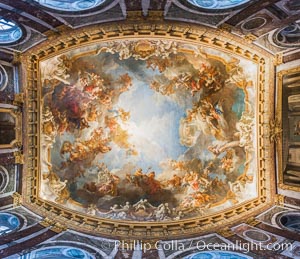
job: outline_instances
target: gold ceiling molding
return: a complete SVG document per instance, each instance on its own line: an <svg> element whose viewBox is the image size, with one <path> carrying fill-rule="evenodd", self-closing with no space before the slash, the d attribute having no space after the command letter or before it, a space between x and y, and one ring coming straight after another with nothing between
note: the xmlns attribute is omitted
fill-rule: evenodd
<svg viewBox="0 0 300 259"><path fill-rule="evenodd" d="M222 236L226 238L230 237L235 235L235 234L230 228L226 227L225 228L218 230L217 233Z"/></svg>
<svg viewBox="0 0 300 259"><path fill-rule="evenodd" d="M284 205L285 201L284 203L285 197L285 196L280 194L276 194L275 197L275 204L280 206L284 206Z"/></svg>
<svg viewBox="0 0 300 259"><path fill-rule="evenodd" d="M245 35L244 38L249 44L253 43L257 38L256 36L250 33L250 34Z"/></svg>
<svg viewBox="0 0 300 259"><path fill-rule="evenodd" d="M24 156L22 152L20 151L16 151L14 152L15 162L17 164L24 164Z"/></svg>
<svg viewBox="0 0 300 259"><path fill-rule="evenodd" d="M24 147L25 163L23 177L23 205L29 208L41 216L48 217L54 221L63 224L58 226L58 232L65 227L105 236L117 236L123 239L135 238L144 239L164 239L187 236L212 231L233 223L250 215L254 216L273 204L274 188L271 184L273 177L270 173L274 171L274 159L268 154L272 154L273 148L268 137L268 126L265 122L272 116L273 98L273 81L269 79L272 74L272 56L266 52L252 45L247 45L244 40L231 34L206 27L192 25L154 22L141 21L140 22L95 26L74 31L67 31L61 36L56 36L51 40L43 43L29 50L21 56L22 63L24 70L25 108L26 120L25 124L26 136ZM224 211L207 216L175 221L159 222L150 222L120 221L104 218L98 218L57 206L54 202L44 200L39 197L40 167L39 161L40 147L40 121L39 112L41 112L40 100L41 96L40 89L39 62L46 59L63 53L69 50L101 42L109 42L128 39L133 40L141 39L145 41L151 39L159 40L165 39L196 44L204 48L208 47L239 56L256 63L258 68L256 115L257 126L256 130L257 138L257 187L258 197L249 201L236 205Z"/></svg>
<svg viewBox="0 0 300 259"><path fill-rule="evenodd" d="M276 119L271 119L269 122L269 137L271 142L275 142L276 143L281 141L282 135L282 125L281 120L280 122L277 115L275 118Z"/></svg>
<svg viewBox="0 0 300 259"><path fill-rule="evenodd" d="M18 206L22 205L23 201L22 195L20 193L16 192L12 194L13 200L13 205L14 207L18 207Z"/></svg>
<svg viewBox="0 0 300 259"><path fill-rule="evenodd" d="M15 96L14 97L13 104L17 106L22 107L24 103L24 94L22 93L17 93L13 95Z"/></svg>
<svg viewBox="0 0 300 259"><path fill-rule="evenodd" d="M231 25L226 23L222 23L222 24L218 26L218 30L222 31L223 32L227 32L229 33L233 31L234 27L234 26Z"/></svg>
<svg viewBox="0 0 300 259"><path fill-rule="evenodd" d="M260 222L260 221L253 217L251 217L247 219L245 223L251 226L255 226L259 224Z"/></svg>
<svg viewBox="0 0 300 259"><path fill-rule="evenodd" d="M55 222L47 217L45 218L41 221L39 223L40 225L46 228L54 225L55 223Z"/></svg>
<svg viewBox="0 0 300 259"><path fill-rule="evenodd" d="M283 53L279 53L275 55L274 60L274 65L277 66L283 64Z"/></svg>
<svg viewBox="0 0 300 259"><path fill-rule="evenodd" d="M41 221L38 223L42 226L46 228L48 228L49 227L51 231L53 231L57 233L60 233L66 230L67 230L66 226L65 226L62 224L58 222L54 222L56 221L50 219L46 217L47 218L45 218Z"/></svg>

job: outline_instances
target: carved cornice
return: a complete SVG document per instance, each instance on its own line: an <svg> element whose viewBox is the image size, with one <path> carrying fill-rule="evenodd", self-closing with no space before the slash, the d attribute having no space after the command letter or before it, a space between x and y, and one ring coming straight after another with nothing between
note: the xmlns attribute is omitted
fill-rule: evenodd
<svg viewBox="0 0 300 259"><path fill-rule="evenodd" d="M281 65L283 62L283 54L281 53L277 53L274 57L274 61L273 61L275 66Z"/></svg>
<svg viewBox="0 0 300 259"><path fill-rule="evenodd" d="M14 207L18 207L18 206L22 205L23 201L22 200L22 195L17 192L16 192L12 194L13 200L13 205Z"/></svg>
<svg viewBox="0 0 300 259"><path fill-rule="evenodd" d="M254 35L252 34L248 34L244 36L244 38L247 42L251 44L252 43L258 38Z"/></svg>
<svg viewBox="0 0 300 259"><path fill-rule="evenodd" d="M269 122L269 138L271 142L276 143L281 141L283 129L282 128L282 124L279 118L277 116L275 119L271 119Z"/></svg>
<svg viewBox="0 0 300 259"><path fill-rule="evenodd" d="M246 224L250 225L251 226L255 226L259 224L260 222L260 221L253 217L250 217L247 221L246 219Z"/></svg>
<svg viewBox="0 0 300 259"><path fill-rule="evenodd" d="M13 104L17 106L23 106L24 102L24 93L18 93L14 95L14 99Z"/></svg>
<svg viewBox="0 0 300 259"><path fill-rule="evenodd" d="M277 194L275 197L275 204L278 205L283 206L284 204L284 200L285 196L280 194Z"/></svg>
<svg viewBox="0 0 300 259"><path fill-rule="evenodd" d="M224 228L216 232L218 233L218 234L226 238L230 237L234 235L234 232L232 231L227 227Z"/></svg>
<svg viewBox="0 0 300 259"><path fill-rule="evenodd" d="M227 32L225 33L230 32L228 33L232 32L232 31L234 27L226 23L221 24L219 27L218 25L218 30L222 31L223 32Z"/></svg>
<svg viewBox="0 0 300 259"><path fill-rule="evenodd" d="M52 226L56 223L54 221L49 219L50 218L45 217L47 218L45 218L40 222L38 223L41 225L45 227L45 228L48 227Z"/></svg>
<svg viewBox="0 0 300 259"><path fill-rule="evenodd" d="M51 226L51 231L53 231L57 233L60 233L67 230L67 227L62 224L58 223L54 223L56 224L52 227Z"/></svg>
<svg viewBox="0 0 300 259"><path fill-rule="evenodd" d="M20 151L16 151L15 153L14 151L15 163L18 164L24 164L24 156L22 152ZM20 147L21 145L21 143L16 143L19 144L15 147Z"/></svg>

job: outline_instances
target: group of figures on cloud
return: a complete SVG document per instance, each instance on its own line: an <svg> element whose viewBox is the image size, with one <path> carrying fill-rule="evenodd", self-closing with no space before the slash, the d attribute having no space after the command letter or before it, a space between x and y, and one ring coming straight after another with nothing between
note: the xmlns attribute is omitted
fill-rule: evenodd
<svg viewBox="0 0 300 259"><path fill-rule="evenodd" d="M49 90L44 93L44 105L43 118L45 125L52 125L43 132L52 138L52 142L62 142L60 149L60 154L63 160L61 166L55 165L58 169L63 170L69 167L78 167L77 173L68 175L67 179L74 178L83 175L87 167L91 166L92 162L98 154L105 154L111 150L110 143L113 142L126 150L132 155L136 154L136 150L128 141L129 134L122 127L120 122L125 123L130 119L130 112L126 111L120 107L116 109L113 108L119 97L122 93L129 90L132 85L131 77L127 73L119 75L114 79L92 73L80 71L76 77L74 84L70 85L57 81L55 85L50 87L44 87ZM65 138L64 135L74 136L76 138L72 141ZM68 62L66 56L62 62ZM46 80L46 86L51 84Z"/></svg>
<svg viewBox="0 0 300 259"><path fill-rule="evenodd" d="M133 174L127 173L125 177L114 174L110 172L104 163L102 163L97 166L98 172L96 181L87 182L83 185L82 189L79 189L80 195L81 197L85 197L90 201L92 196L94 202L101 197L108 196L115 197L124 196L124 189L127 189L127 193L131 192L134 193L137 189L142 190L143 194L150 197L150 196L158 194L163 191L162 183L155 179L155 173L156 172L152 171L146 174L143 173L141 168L137 169Z"/></svg>
<svg viewBox="0 0 300 259"><path fill-rule="evenodd" d="M224 111L222 105L224 99L219 99L216 103L212 104L211 98L207 97L199 101L198 105L194 105L192 109L188 110L186 118L182 119L181 124L184 129L183 135L184 135L183 139L183 143L190 146L194 142L195 136L192 131L201 130L202 133L206 135L212 135L216 138L222 140L226 139L228 132L229 127L227 122L224 116ZM198 127L194 130L193 127Z"/></svg>
<svg viewBox="0 0 300 259"><path fill-rule="evenodd" d="M189 172L182 167L183 161L178 161L175 170L179 174L174 173L170 178L162 180L156 179L155 172L143 173L142 169L138 169L132 174L128 174L124 177L111 173L104 164L99 165L99 170L97 182L93 182L85 183L82 189L79 190L80 198L85 197L89 201L87 211L89 214L98 216L118 219L141 220L170 220L181 219L194 214L204 213L208 209L223 204L228 201L234 204L238 203L240 193L244 192L247 183L251 183L253 179L245 174L240 176L233 182L216 177L211 178L211 173L215 171L216 165L211 162L199 173L194 171ZM102 200L107 204L111 204L110 208L105 209L100 205L96 205ZM172 198L175 194L179 199L176 200L172 199L162 202L163 197L167 198L170 193ZM146 198L137 200L141 196ZM121 195L125 199L120 199ZM219 167L222 167L222 161ZM159 196L160 199L154 198Z"/></svg>
<svg viewBox="0 0 300 259"><path fill-rule="evenodd" d="M62 167L67 167L69 162L70 163L77 162L86 160L94 154L100 153L106 153L110 151L111 149L108 145L109 141L108 138L104 138L103 130L104 129L101 128L94 130L91 135L91 138L85 141L76 141L74 145L69 141L65 141L62 146L60 152L62 156L67 153L69 154L69 159L65 162L63 164L61 168L62 169L64 168Z"/></svg>
<svg viewBox="0 0 300 259"><path fill-rule="evenodd" d="M115 78L108 77L106 74L86 71L82 68L78 68L74 71L72 60L63 54L59 59L56 70L52 73L51 78L44 79L44 108L50 109L54 117L57 128L57 133L61 134L65 132L71 132L83 130L90 127L90 124L100 117L103 117L102 110L106 110L112 108L116 100L123 92L128 91L132 85L132 79L127 73L121 74Z"/></svg>
<svg viewBox="0 0 300 259"><path fill-rule="evenodd" d="M226 182L216 177L212 179L209 177L215 166L213 163L209 163L201 173L193 172L187 172L181 177L175 174L168 180L160 181L155 179L155 175L153 171L147 174L143 174L141 169L138 169L129 180L128 175L124 179L110 172L104 164L98 166L100 170L97 177L97 182L84 183L83 189L77 190L81 198L86 198L88 202L86 212L91 215L116 219L123 219L143 221L145 220L150 221L175 220L183 219L187 216L203 214L209 209L229 201L235 205L239 199L238 195L244 192L246 183L251 183L253 179L245 174L238 177L235 182ZM52 170L46 177L50 189L58 198L55 200L60 203L66 203L72 196L67 189L68 180L62 181ZM182 196L178 205L173 199L170 203L166 202L157 203L153 198L155 195L162 196L167 196L168 190L172 190L172 195ZM143 198L135 202L138 197L133 195L139 189L144 191L141 196L150 197L157 205L152 205L147 199ZM103 197L105 202L118 202L111 205L110 208L105 209L97 204ZM120 195L124 195L125 198L134 197L130 202L119 202ZM149 179L151 179L155 183L150 184ZM87 198L88 193L91 198ZM128 190L124 193L124 189ZM132 195L128 195L131 191Z"/></svg>
<svg viewBox="0 0 300 259"><path fill-rule="evenodd" d="M180 73L169 80L163 83L160 82L161 78L152 81L150 87L154 90L164 95L171 95L176 93L180 89L185 89L190 92L193 96L197 93L201 91L207 94L212 94L221 90L224 86L226 78L224 76L218 68L203 63L200 69L195 73L184 72ZM168 59L164 59L162 63L157 65L157 60L152 58L148 60L148 67L154 68L158 67L162 73L169 67L176 64L172 64ZM164 67L161 67L163 63Z"/></svg>

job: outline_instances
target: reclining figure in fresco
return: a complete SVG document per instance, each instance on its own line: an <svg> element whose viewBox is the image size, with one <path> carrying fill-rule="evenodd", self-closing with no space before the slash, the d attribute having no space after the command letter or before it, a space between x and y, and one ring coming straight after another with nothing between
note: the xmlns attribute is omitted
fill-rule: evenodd
<svg viewBox="0 0 300 259"><path fill-rule="evenodd" d="M47 175L43 175L44 184L45 182L48 186L51 193L55 195L55 201L59 203L63 203L67 201L69 199L70 195L70 194L67 188L66 189L67 184L67 180L63 181L61 181L57 174L49 167L49 172Z"/></svg>
<svg viewBox="0 0 300 259"><path fill-rule="evenodd" d="M169 207L168 203L162 203L155 209L154 214L154 216L157 222L158 221L159 221L171 219L171 211Z"/></svg>
<svg viewBox="0 0 300 259"><path fill-rule="evenodd" d="M142 199L136 203L132 206L135 210L136 212L140 210L146 211L147 210L150 208L150 209L153 208L151 209L155 208L154 206L149 203L147 199Z"/></svg>
<svg viewBox="0 0 300 259"><path fill-rule="evenodd" d="M94 216L97 214L98 209L96 205L94 204L90 204L87 209L87 214Z"/></svg>

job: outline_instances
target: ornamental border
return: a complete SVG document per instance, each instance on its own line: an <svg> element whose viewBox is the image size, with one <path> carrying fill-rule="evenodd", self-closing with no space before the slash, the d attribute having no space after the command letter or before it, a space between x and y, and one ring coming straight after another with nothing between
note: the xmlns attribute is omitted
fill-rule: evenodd
<svg viewBox="0 0 300 259"><path fill-rule="evenodd" d="M274 204L275 186L271 185L276 179L271 172L275 172L275 165L273 157L274 148L269 140L267 120L272 117L274 104L273 81L269 79L274 75L274 57L265 51L226 31L200 26L194 26L185 24L166 22L155 20L150 22L142 20L137 24L136 20L131 23L132 18L122 24L92 26L88 28L76 30L76 34L72 31L61 28L63 36L49 33L47 41L28 51L21 57L23 69L24 87L26 102L24 106L25 116L25 137L24 144L25 163L23 175L23 205L42 216L50 218L70 228L104 236L115 237L122 239L138 238L149 239L164 239L187 236L220 229L241 219L246 219L261 212ZM207 216L183 220L166 222L124 222L117 220L98 218L69 210L58 206L51 202L43 200L38 197L39 179L39 132L40 122L39 115L40 94L38 90L39 84L39 61L80 46L106 41L133 39L150 39L165 39L188 42L220 50L224 52L234 54L252 61L258 65L259 72L257 86L257 102L256 106L257 112L257 169L258 197L226 210Z"/></svg>

